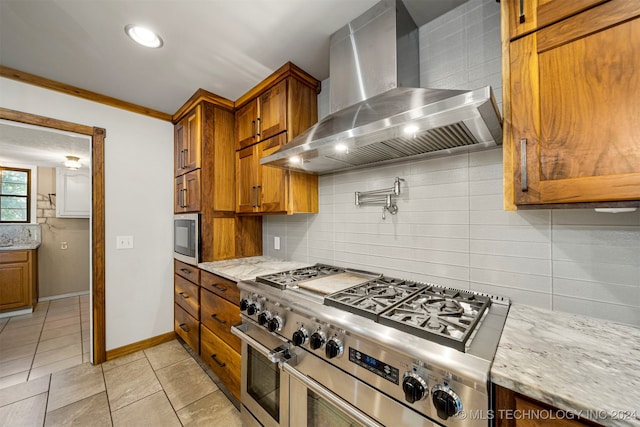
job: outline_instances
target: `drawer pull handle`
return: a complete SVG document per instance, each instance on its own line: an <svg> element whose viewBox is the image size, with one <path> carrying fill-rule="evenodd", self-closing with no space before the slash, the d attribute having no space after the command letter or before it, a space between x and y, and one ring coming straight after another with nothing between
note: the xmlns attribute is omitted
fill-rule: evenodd
<svg viewBox="0 0 640 427"><path fill-rule="evenodd" d="M216 284L212 285L218 290L222 292L226 292L227 288Z"/></svg>
<svg viewBox="0 0 640 427"><path fill-rule="evenodd" d="M217 355L216 354L212 354L211 357L214 361L219 367L225 367L227 363L221 362L217 359Z"/></svg>
<svg viewBox="0 0 640 427"><path fill-rule="evenodd" d="M211 317L215 320L222 324L225 324L226 322L227 321L219 318L218 318L216 313L212 314L211 313Z"/></svg>
<svg viewBox="0 0 640 427"><path fill-rule="evenodd" d="M185 325L187 324L183 323L179 325L179 326L183 331L188 333L189 331L190 333L190 329Z"/></svg>
<svg viewBox="0 0 640 427"><path fill-rule="evenodd" d="M190 274L191 272L191 271L185 268L182 268L181 271L186 274Z"/></svg>
<svg viewBox="0 0 640 427"><path fill-rule="evenodd" d="M180 292L179 294L182 298L187 299L189 298L189 296L184 294L184 292Z"/></svg>
<svg viewBox="0 0 640 427"><path fill-rule="evenodd" d="M520 0L519 4L520 8L519 21L520 23L524 23L526 19L525 17L524 6L524 0Z"/></svg>

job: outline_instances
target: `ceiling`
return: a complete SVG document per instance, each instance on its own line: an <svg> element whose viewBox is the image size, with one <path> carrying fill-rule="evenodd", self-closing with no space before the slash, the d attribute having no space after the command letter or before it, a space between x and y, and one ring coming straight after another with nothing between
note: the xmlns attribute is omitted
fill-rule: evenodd
<svg viewBox="0 0 640 427"><path fill-rule="evenodd" d="M329 38L331 34L375 4L377 0L55 0L0 0L0 64L12 68L170 114L175 113L199 87L234 101L286 62L291 61L320 80L327 78L329 71ZM403 0L418 26L461 4L467 0ZM162 49L150 49L138 46L125 35L124 26L132 23L144 24L157 31L165 41Z"/></svg>

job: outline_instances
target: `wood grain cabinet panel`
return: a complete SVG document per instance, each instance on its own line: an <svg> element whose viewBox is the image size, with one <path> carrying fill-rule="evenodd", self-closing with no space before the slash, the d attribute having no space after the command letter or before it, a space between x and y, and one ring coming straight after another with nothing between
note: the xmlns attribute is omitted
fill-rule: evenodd
<svg viewBox="0 0 640 427"><path fill-rule="evenodd" d="M241 360L241 355L219 338L205 326L201 325L201 346L200 357L222 381L236 398L240 399Z"/></svg>
<svg viewBox="0 0 640 427"><path fill-rule="evenodd" d="M187 345L197 353L200 351L200 344L199 321L193 317L185 310L177 304L174 304L174 330L187 344Z"/></svg>
<svg viewBox="0 0 640 427"><path fill-rule="evenodd" d="M505 136L513 156L505 158L505 168L513 170L511 184L516 205L535 205L640 201L640 109L640 74L634 71L640 68L640 2L629 0L611 0L509 43L510 86L507 100L511 106L510 134Z"/></svg>
<svg viewBox="0 0 640 427"><path fill-rule="evenodd" d="M238 306L233 304L211 292L204 290L201 293L202 304L201 317L201 323L223 340L237 352L240 352L241 344L240 339L236 336L232 334L230 330L231 326L236 326L242 323Z"/></svg>
<svg viewBox="0 0 640 427"><path fill-rule="evenodd" d="M201 273L201 284L202 288L206 289L231 302L236 305L239 305L240 299L240 292L237 286L237 283L212 273L203 270Z"/></svg>
<svg viewBox="0 0 640 427"><path fill-rule="evenodd" d="M200 169L197 169L175 178L175 187L176 193L174 199L175 204L174 211L176 213L200 212L201 176Z"/></svg>
<svg viewBox="0 0 640 427"><path fill-rule="evenodd" d="M174 259L174 270L175 274L183 277L196 285L200 285L200 269L196 267Z"/></svg>
<svg viewBox="0 0 640 427"><path fill-rule="evenodd" d="M193 317L198 318L200 311L199 290L199 286L185 279L178 275L174 275L174 302L179 305Z"/></svg>
<svg viewBox="0 0 640 427"><path fill-rule="evenodd" d="M558 427L573 427L600 426L600 424L580 418L575 414L568 411L564 411L547 404L540 402L506 388L495 385L495 405L496 427L543 427L547 426Z"/></svg>
<svg viewBox="0 0 640 427"><path fill-rule="evenodd" d="M201 167L201 121L201 106L196 106L190 113L176 124L174 129L175 135L174 154L175 176L177 177L191 171Z"/></svg>
<svg viewBox="0 0 640 427"><path fill-rule="evenodd" d="M37 301L37 259L35 250L25 250L21 251L4 251L0 252L0 311L7 310L23 309L33 307Z"/></svg>

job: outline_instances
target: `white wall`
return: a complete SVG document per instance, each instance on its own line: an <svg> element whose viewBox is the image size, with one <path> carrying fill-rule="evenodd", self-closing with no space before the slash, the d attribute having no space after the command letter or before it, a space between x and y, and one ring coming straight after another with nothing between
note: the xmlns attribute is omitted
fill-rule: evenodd
<svg viewBox="0 0 640 427"><path fill-rule="evenodd" d="M320 213L316 215L266 216L263 221L264 255L310 263L321 262L381 272L389 275L507 296L516 302L550 309L587 315L640 326L640 212L620 214L602 214L589 210L554 210L504 211L502 207L502 152L498 149L322 176L319 181ZM420 28L421 86L472 89L491 83L498 100L501 91L500 66L499 3L486 0L471 0L455 10ZM354 192L391 187L395 176L404 178L398 214L383 221L379 207L355 207ZM281 236L281 251L273 250L273 236ZM326 111L323 105L329 99L321 94L319 111ZM324 81L323 93L330 83Z"/></svg>
<svg viewBox="0 0 640 427"><path fill-rule="evenodd" d="M0 77L0 106L11 109L91 126L106 128L105 153L106 313L106 346L107 350L173 331L173 281L172 246L173 127L170 123ZM134 250L115 250L115 243L117 235L134 235Z"/></svg>

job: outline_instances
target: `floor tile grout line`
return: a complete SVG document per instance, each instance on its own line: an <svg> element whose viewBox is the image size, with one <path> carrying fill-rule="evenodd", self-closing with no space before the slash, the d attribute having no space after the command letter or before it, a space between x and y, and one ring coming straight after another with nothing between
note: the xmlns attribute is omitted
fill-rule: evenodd
<svg viewBox="0 0 640 427"><path fill-rule="evenodd" d="M102 373L102 377L104 385L106 400L107 398L107 404L109 411L109 416L112 427L114 423L113 420L113 414L110 401L109 398L109 393L107 385L105 373L103 365L104 363L99 364Z"/></svg>
<svg viewBox="0 0 640 427"><path fill-rule="evenodd" d="M142 350L143 354L152 370L153 373L161 387L161 391L163 392L173 411L177 419L181 426L184 426L178 415L174 405L171 400L167 394L164 386L158 375L156 370L146 354L145 350ZM169 366L172 366L180 362L176 362L176 363L168 365L165 367L159 369L165 368ZM182 359L185 360L187 359Z"/></svg>
<svg viewBox="0 0 640 427"><path fill-rule="evenodd" d="M51 306L50 301L47 305L46 311L40 332L38 336L38 339L36 343L36 347L34 351L29 369L29 372L27 376L27 383L30 379L33 368L33 366L38 349L40 345L40 341L48 313ZM37 304L36 302L36 306L37 308ZM51 377L50 380L51 382Z"/></svg>

